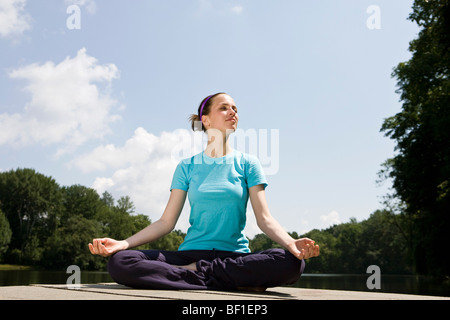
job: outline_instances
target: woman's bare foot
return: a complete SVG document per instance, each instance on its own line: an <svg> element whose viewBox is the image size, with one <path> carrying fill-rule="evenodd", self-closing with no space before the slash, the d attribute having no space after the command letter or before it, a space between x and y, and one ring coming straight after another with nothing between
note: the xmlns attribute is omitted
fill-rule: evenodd
<svg viewBox="0 0 450 320"><path fill-rule="evenodd" d="M197 271L196 262L194 262L188 265L182 266L177 266L177 267L193 271Z"/></svg>

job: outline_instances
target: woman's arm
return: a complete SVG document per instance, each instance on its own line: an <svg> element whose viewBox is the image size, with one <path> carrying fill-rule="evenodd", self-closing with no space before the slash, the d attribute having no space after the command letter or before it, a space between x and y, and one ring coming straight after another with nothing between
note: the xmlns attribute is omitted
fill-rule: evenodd
<svg viewBox="0 0 450 320"><path fill-rule="evenodd" d="M291 252L295 256L300 259L307 259L319 255L319 246L314 244L313 240L307 238L297 239L293 239L281 226L276 219L274 219L269 210L266 199L263 185L257 185L249 188L249 193L250 199L256 219L258 227L271 239Z"/></svg>
<svg viewBox="0 0 450 320"><path fill-rule="evenodd" d="M160 219L156 221L134 235L124 240L118 241L110 238L94 239L92 244L88 244L92 254L96 254L104 256L108 256L118 251L136 247L147 243L155 241L171 232L174 228L184 205L187 192L179 189L172 189L167 205Z"/></svg>
<svg viewBox="0 0 450 320"><path fill-rule="evenodd" d="M177 222L185 202L187 192L183 190L177 189L173 189L170 195L167 206L160 219L151 224L139 232L125 240L128 244L127 249L135 247L151 242L155 241L166 235L171 232L174 228Z"/></svg>

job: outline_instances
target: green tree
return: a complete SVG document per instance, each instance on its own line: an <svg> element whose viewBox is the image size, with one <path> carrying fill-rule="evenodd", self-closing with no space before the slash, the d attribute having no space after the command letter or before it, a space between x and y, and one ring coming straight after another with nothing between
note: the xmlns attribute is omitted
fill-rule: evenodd
<svg viewBox="0 0 450 320"><path fill-rule="evenodd" d="M167 250L176 251L183 241L183 237L176 232L171 232L165 236L147 245L148 249Z"/></svg>
<svg viewBox="0 0 450 320"><path fill-rule="evenodd" d="M71 217L75 215L81 216L89 220L96 220L101 210L107 209L105 203L101 200L99 195L94 189L90 188L80 185L73 185L71 186L62 188L63 195L64 201L64 216L63 220L69 219ZM63 225L66 221L62 221Z"/></svg>
<svg viewBox="0 0 450 320"><path fill-rule="evenodd" d="M107 191L103 191L105 192L103 193L101 199L104 204L111 208L112 207L114 206L114 199L112 195Z"/></svg>
<svg viewBox="0 0 450 320"><path fill-rule="evenodd" d="M336 264L334 268L334 272L341 273L361 273L365 271L366 266L362 263L365 249L361 244L362 242L362 226L352 217L349 222L333 226L328 231L337 239L334 245L334 249L337 255Z"/></svg>
<svg viewBox="0 0 450 320"><path fill-rule="evenodd" d="M11 259L18 263L34 263L40 259L39 254L41 245L50 235L52 230L54 230L61 210L62 199L61 194L61 189L54 179L48 177L36 172L32 169L18 169L0 173L0 205L8 220L12 231L12 236L10 246Z"/></svg>
<svg viewBox="0 0 450 320"><path fill-rule="evenodd" d="M87 219L81 215L74 215L65 221L47 241L45 245L44 259L39 263L44 267L53 269L62 268L66 268L71 265L76 265L83 269L99 269L105 267L105 261L100 257L92 255L88 248L88 243L92 241L93 235L98 234L102 232L100 223L94 220Z"/></svg>
<svg viewBox="0 0 450 320"><path fill-rule="evenodd" d="M398 90L402 103L402 110L397 114L386 119L383 124L381 130L387 136L396 141L396 155L385 162L382 172L386 177L391 178L395 192L393 196L399 199L404 207L406 217L412 221L413 227L409 236L413 240L410 244L410 251L415 262L415 268L418 273L449 275L450 269L449 259L442 253L446 251L450 226L450 83L449 75L450 69L450 1L438 0L433 1L415 0L413 6L413 12L409 15L410 20L416 22L421 29L417 38L410 42L409 50L412 54L411 60L398 64L391 75L397 79Z"/></svg>
<svg viewBox="0 0 450 320"><path fill-rule="evenodd" d="M98 194L94 189L79 185L73 185L61 188L63 207L57 225L43 247L43 257L40 265L50 268L65 268L70 265L75 264L84 269L96 269L103 268L105 264L103 260L90 254L88 247L88 243L95 237L99 237L104 236L104 226L99 218L109 210L107 206L100 198Z"/></svg>
<svg viewBox="0 0 450 320"><path fill-rule="evenodd" d="M11 231L9 223L4 213L0 210L0 261L2 261L2 257L3 255L7 250L9 246L9 244L11 240L12 231Z"/></svg>
<svg viewBox="0 0 450 320"><path fill-rule="evenodd" d="M312 259L306 260L306 265L305 272L310 273L336 273L338 269L337 268L339 261L339 254L340 252L336 249L337 239L330 231L330 229L324 230L313 229L300 237L306 237L314 240L316 244L320 246L320 255Z"/></svg>
<svg viewBox="0 0 450 320"><path fill-rule="evenodd" d="M110 208L106 215L103 215L104 224L107 228L105 231L108 237L120 240L125 239L129 237L140 230L139 228L145 228L150 222L146 216L142 216L136 217L132 215L134 212L134 205L128 196L122 197L117 201L117 204Z"/></svg>
<svg viewBox="0 0 450 320"><path fill-rule="evenodd" d="M405 227L404 222L404 215L395 215L388 211L384 210L378 210L371 214L368 219L361 222L362 232L361 241L360 245L364 248L363 266L376 265L380 267L383 273L394 274L404 274L412 272L411 263L408 259L408 239L403 231Z"/></svg>
<svg viewBox="0 0 450 320"><path fill-rule="evenodd" d="M320 256L313 259L307 260L307 272L312 273L355 273L360 274L365 273L369 265L378 265L384 274L393 273L402 274L407 273L411 273L410 262L406 253L407 241L402 230L404 227L404 216L399 215L395 215L385 210L376 210L368 219L358 222L353 218L348 222L333 226L324 230L319 230L315 229L301 236L307 237L315 240L320 247Z"/></svg>
<svg viewBox="0 0 450 320"><path fill-rule="evenodd" d="M269 249L274 247L275 246L275 242L270 239L266 234L262 233L255 235L253 239L249 241L249 246L252 252L257 252Z"/></svg>

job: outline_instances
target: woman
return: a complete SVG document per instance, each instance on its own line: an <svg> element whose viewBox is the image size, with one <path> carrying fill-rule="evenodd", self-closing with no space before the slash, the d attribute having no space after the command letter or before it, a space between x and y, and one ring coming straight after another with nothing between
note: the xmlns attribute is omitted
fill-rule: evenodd
<svg viewBox="0 0 450 320"><path fill-rule="evenodd" d="M89 245L91 253L103 256L111 256L108 262L108 270L111 276L117 283L136 288L169 289L251 290L264 290L269 287L291 284L298 280L303 271L305 264L304 260L319 255L319 246L314 244L313 240L306 238L294 240L271 215L266 202L265 193L267 182L257 158L232 149L228 144L228 136L236 130L239 118L234 100L227 93L217 93L204 99L198 109L198 113L190 117L194 131L197 126L208 134L208 144L203 152L179 163L173 176L169 200L161 218L136 234L125 240L119 241L109 238L95 239ZM126 250L156 240L173 231L188 195L191 207L190 226L184 241L177 251L143 250ZM271 249L256 253L251 253L248 246L248 241L243 233L246 220L246 209L249 197L251 202L258 226L266 235L286 249Z"/></svg>

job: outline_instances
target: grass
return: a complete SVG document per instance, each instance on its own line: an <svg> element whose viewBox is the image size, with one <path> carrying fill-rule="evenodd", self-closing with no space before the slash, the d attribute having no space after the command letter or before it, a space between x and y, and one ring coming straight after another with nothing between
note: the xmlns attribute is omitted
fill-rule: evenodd
<svg viewBox="0 0 450 320"><path fill-rule="evenodd" d="M35 268L31 266L16 265L4 264L0 264L0 271L13 270L31 270Z"/></svg>

